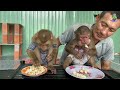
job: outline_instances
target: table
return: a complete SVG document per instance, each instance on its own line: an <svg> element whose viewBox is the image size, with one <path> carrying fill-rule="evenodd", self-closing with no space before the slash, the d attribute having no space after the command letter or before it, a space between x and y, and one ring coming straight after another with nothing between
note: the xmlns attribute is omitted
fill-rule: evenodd
<svg viewBox="0 0 120 90"><path fill-rule="evenodd" d="M62 66L57 65L55 66L57 70L57 74L51 74L49 71L45 74L41 76L37 77L30 77L22 75L20 71L21 71L21 69L29 65L24 64L24 62L21 62L20 66L16 69L14 70L0 70L0 79L78 79L73 77L69 75L68 75L62 67ZM105 77L102 79L120 79L120 74L119 73L114 71L115 70L109 70L107 71L103 70L104 74L105 72Z"/></svg>
<svg viewBox="0 0 120 90"><path fill-rule="evenodd" d="M25 67L29 65L22 64L19 69L17 74L15 75L13 79L78 79L73 77L69 75L68 75L62 67L62 66L57 65L59 66L55 66L57 70L57 74L51 74L49 71L44 75L37 77L31 77L25 76L21 74L20 70ZM120 78L120 74L112 70L108 70L108 71L103 70L104 74L105 72L105 77L102 79L116 79Z"/></svg>

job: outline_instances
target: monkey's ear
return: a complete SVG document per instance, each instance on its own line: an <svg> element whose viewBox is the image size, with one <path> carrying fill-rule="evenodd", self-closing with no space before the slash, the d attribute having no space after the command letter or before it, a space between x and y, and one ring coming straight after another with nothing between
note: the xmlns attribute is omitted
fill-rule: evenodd
<svg viewBox="0 0 120 90"><path fill-rule="evenodd" d="M51 34L51 41L53 38L53 34Z"/></svg>
<svg viewBox="0 0 120 90"><path fill-rule="evenodd" d="M74 31L75 35L75 38L78 39L79 39L79 33L76 31Z"/></svg>

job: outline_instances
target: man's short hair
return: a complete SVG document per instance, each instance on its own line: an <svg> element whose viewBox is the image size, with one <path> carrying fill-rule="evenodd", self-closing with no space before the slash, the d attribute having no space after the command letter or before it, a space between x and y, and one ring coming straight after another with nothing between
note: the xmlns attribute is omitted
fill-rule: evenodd
<svg viewBox="0 0 120 90"><path fill-rule="evenodd" d="M116 14L118 20L119 18L120 20L120 11L102 11L100 15L100 19L101 18L107 13L110 13L111 15Z"/></svg>

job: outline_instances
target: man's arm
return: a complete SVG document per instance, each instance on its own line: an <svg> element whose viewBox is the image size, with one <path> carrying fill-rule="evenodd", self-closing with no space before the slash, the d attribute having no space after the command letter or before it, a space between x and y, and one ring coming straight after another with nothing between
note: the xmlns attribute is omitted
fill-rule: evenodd
<svg viewBox="0 0 120 90"><path fill-rule="evenodd" d="M58 46L66 44L71 41L74 37L74 27L72 26L66 30L57 38L58 44Z"/></svg>
<svg viewBox="0 0 120 90"><path fill-rule="evenodd" d="M97 64L96 63L94 67L97 68L104 70L110 70L111 68L111 61L106 60L102 60L101 63Z"/></svg>
<svg viewBox="0 0 120 90"><path fill-rule="evenodd" d="M102 58L101 59L101 69L106 70L110 70L111 68L111 61L114 60L114 44L112 39L110 38L109 40L108 38L106 42L108 43L104 46L107 46L103 49L106 50L105 53L104 53Z"/></svg>

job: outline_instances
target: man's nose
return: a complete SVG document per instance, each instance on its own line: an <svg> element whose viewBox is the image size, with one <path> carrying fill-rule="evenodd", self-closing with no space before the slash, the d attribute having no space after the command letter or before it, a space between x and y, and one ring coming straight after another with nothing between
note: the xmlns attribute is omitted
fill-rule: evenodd
<svg viewBox="0 0 120 90"><path fill-rule="evenodd" d="M102 35L106 35L109 29L110 28L106 28L102 30L101 33Z"/></svg>

